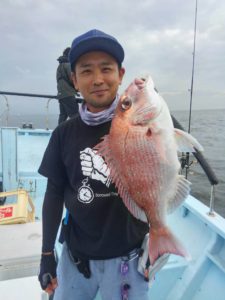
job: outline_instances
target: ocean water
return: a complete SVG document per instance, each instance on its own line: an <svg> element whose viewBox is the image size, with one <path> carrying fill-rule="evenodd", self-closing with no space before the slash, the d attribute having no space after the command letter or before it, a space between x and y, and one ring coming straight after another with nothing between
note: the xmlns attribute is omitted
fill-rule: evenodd
<svg viewBox="0 0 225 300"><path fill-rule="evenodd" d="M216 175L219 181L218 185L215 186L215 211L219 212L225 218L225 110L198 110L192 111L191 120L191 133L200 143L204 149L203 155ZM188 179L192 182L191 193L197 198L207 205L209 206L211 185L210 184L207 177L199 164L195 162L195 157L191 156L192 161L194 161L190 168ZM188 123L189 113L185 111L176 111L171 112L186 130L188 129Z"/></svg>
<svg viewBox="0 0 225 300"><path fill-rule="evenodd" d="M209 164L218 178L219 182L215 189L215 210L225 218L225 110L193 110L191 118L191 133L201 144L204 148L203 154ZM188 178L192 183L192 187L191 194L207 205L209 206L211 185L207 177L201 167L196 161L195 157L191 155L189 160L193 162L189 170ZM27 124L32 123L34 128L43 128L54 129L57 125L58 115L54 114L49 115L9 115L8 119L3 117L0 120L0 125L5 126L7 122L9 126L21 127L23 123ZM182 125L186 131L188 129L189 111L173 111L172 113L181 125Z"/></svg>

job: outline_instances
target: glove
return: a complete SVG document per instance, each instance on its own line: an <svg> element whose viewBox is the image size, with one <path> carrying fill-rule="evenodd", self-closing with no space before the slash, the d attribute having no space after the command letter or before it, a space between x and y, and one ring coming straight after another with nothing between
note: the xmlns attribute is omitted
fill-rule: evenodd
<svg viewBox="0 0 225 300"><path fill-rule="evenodd" d="M157 259L153 265L150 264L149 255L149 234L146 234L141 247L140 256L138 262L138 272L144 276L145 280L149 282L150 286L153 283L155 276L156 273L160 271L163 266L167 263L169 258L169 254L167 253L164 254Z"/></svg>
<svg viewBox="0 0 225 300"><path fill-rule="evenodd" d="M146 234L146 235L143 241L140 251L138 263L138 267L137 269L139 273L143 275L146 281L149 281L149 268L150 264L149 255L149 234Z"/></svg>
<svg viewBox="0 0 225 300"><path fill-rule="evenodd" d="M38 278L40 282L40 284L43 290L46 290L47 286L52 283L52 279L56 278L56 266L57 266L55 258L54 253L53 253L49 255L43 255L42 253L40 265L40 270Z"/></svg>

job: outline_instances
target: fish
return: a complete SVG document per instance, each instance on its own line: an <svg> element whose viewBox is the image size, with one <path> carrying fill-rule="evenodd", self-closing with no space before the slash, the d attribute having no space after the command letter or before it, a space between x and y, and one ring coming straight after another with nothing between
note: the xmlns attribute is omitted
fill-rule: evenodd
<svg viewBox="0 0 225 300"><path fill-rule="evenodd" d="M125 205L132 215L138 219L149 224L149 252L150 264L153 265L158 258L165 254L174 254L190 259L189 253L167 225L166 221L166 217L169 212L173 212L186 198L190 192L190 187L191 183L182 175L180 175L180 164L178 156L178 152L195 152L195 148L203 152L203 148L197 140L187 132L174 128L169 109L165 101L156 89L152 78L149 76L144 79L135 78L119 99L112 121L109 133L94 148L104 159L110 171L110 179L115 185Z"/></svg>

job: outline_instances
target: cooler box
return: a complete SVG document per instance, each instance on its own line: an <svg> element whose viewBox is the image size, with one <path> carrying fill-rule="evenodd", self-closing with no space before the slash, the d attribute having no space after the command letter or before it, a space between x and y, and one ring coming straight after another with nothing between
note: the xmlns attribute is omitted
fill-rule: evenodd
<svg viewBox="0 0 225 300"><path fill-rule="evenodd" d="M16 224L21 223L34 222L35 220L35 208L33 202L28 193L26 190L21 189L19 190L7 192L1 192L0 195L1 198L6 197L14 197L15 199L15 203L12 203L0 206L0 225L9 224Z"/></svg>

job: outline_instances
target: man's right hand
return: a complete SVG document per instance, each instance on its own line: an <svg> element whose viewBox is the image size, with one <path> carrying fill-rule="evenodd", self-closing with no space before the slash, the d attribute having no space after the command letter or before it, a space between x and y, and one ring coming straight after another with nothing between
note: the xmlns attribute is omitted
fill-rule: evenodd
<svg viewBox="0 0 225 300"><path fill-rule="evenodd" d="M38 278L40 282L40 284L43 290L47 292L50 296L52 294L58 285L57 283L56 270L56 266L57 266L54 254L54 252L53 252L49 254L42 254L41 259L40 266L40 270Z"/></svg>

